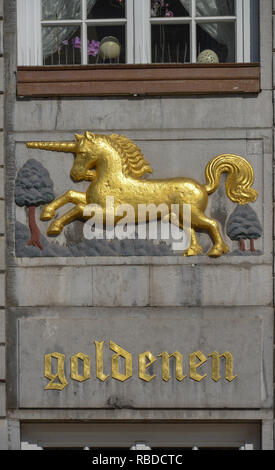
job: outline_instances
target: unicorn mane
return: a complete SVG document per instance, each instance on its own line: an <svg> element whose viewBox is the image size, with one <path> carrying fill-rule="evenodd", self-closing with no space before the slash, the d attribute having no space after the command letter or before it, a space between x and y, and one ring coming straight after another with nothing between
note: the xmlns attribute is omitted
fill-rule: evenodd
<svg viewBox="0 0 275 470"><path fill-rule="evenodd" d="M112 134L107 137L113 147L115 147L119 152L122 162L122 170L124 175L133 177L137 178L141 178L144 174L149 173L154 173L149 163L145 159L142 153L140 148L129 139L123 135Z"/></svg>

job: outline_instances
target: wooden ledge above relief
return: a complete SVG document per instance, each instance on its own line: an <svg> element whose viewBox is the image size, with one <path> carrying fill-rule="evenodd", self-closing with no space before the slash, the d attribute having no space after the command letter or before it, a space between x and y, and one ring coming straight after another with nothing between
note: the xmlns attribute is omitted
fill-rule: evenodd
<svg viewBox="0 0 275 470"><path fill-rule="evenodd" d="M23 97L85 96L97 96L174 95L197 94L227 94L260 93L260 63L229 63L225 64L159 64L137 65L108 65L86 66L30 66L18 67L17 76L17 97Z"/></svg>

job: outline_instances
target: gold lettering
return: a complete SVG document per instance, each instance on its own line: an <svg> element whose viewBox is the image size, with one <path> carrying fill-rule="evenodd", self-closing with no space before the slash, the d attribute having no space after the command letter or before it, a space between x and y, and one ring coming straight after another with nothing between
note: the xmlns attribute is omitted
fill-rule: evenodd
<svg viewBox="0 0 275 470"><path fill-rule="evenodd" d="M111 364L112 373L107 375L103 372L104 366L104 341L100 342L94 341L96 349L96 377L104 383L110 376L118 381L124 382L133 376L133 358L132 354L110 340L109 344L109 348L116 353L112 355ZM171 358L174 358L173 365L175 368L175 377L177 381L181 382L188 376L184 374L183 367L183 355L178 351L171 354L165 351L155 356L148 350L138 356L139 375L139 379L149 382L155 378L157 374L149 373L148 369L157 361L157 357L161 357L162 379L165 383L172 379L170 371ZM62 391L68 384L65 374L65 354L55 352L44 355L44 375L50 382L45 386L44 390L58 390ZM220 370L222 364L224 372L224 377L229 383L238 377L233 371L233 356L229 351L219 354L216 350L207 356L212 359L211 377L213 381L219 382L223 375ZM91 378L91 359L89 355L80 352L70 357L70 375L71 379L79 382L83 382ZM200 383L209 373L201 374L198 373L198 369L207 362L207 358L200 350L189 354L189 378Z"/></svg>
<svg viewBox="0 0 275 470"><path fill-rule="evenodd" d="M207 374L201 375L200 375L196 372L199 367L204 364L207 360L207 359L201 351L196 351L196 352L189 354L189 370L190 378L198 382L199 382L207 376ZM199 362L197 364L197 360L198 358Z"/></svg>
<svg viewBox="0 0 275 470"><path fill-rule="evenodd" d="M175 353L169 355L167 352L164 352L158 355L158 356L162 358L162 379L166 382L167 382L171 379L170 372L170 358L173 357L176 359L176 379L181 382L181 381L188 376L184 375L183 374L183 357L179 352L175 352Z"/></svg>
<svg viewBox="0 0 275 470"><path fill-rule="evenodd" d="M81 352L71 357L71 378L79 382L83 382L91 377L91 370L90 357ZM79 375L79 360L83 361L83 375Z"/></svg>
<svg viewBox="0 0 275 470"><path fill-rule="evenodd" d="M65 376L65 370L64 366L65 360L65 355L57 352L53 353L47 354L45 356L45 371L44 376L51 381L46 385L45 390L62 390L66 387L68 383ZM57 370L56 374L53 374L52 369L52 358L57 359ZM54 379L58 379L61 383L56 383Z"/></svg>
<svg viewBox="0 0 275 470"><path fill-rule="evenodd" d="M117 354L113 355L112 358L112 377L117 380L123 382L132 377L132 354L122 348L115 343L111 341L110 342L110 349L117 353ZM125 374L122 374L119 370L119 359L120 357L124 358L125 362Z"/></svg>
<svg viewBox="0 0 275 470"><path fill-rule="evenodd" d="M103 349L104 341L101 342L95 341L96 349L96 377L103 382L106 381L109 376L110 375L105 375L103 371Z"/></svg>
<svg viewBox="0 0 275 470"><path fill-rule="evenodd" d="M149 382L154 378L156 377L156 374L152 375L147 374L146 371L147 368L157 361L157 358L149 351L147 351L139 355L139 378L147 382ZM149 363L146 362L147 358L149 361Z"/></svg>
<svg viewBox="0 0 275 470"><path fill-rule="evenodd" d="M220 372L220 358L225 358L225 376L226 380L230 382L234 380L237 376L238 375L233 375L233 357L231 353L229 352L223 352L225 353L219 355L218 352L214 351L213 353L209 354L209 357L212 357L212 381L213 379L216 383L217 382L221 379Z"/></svg>

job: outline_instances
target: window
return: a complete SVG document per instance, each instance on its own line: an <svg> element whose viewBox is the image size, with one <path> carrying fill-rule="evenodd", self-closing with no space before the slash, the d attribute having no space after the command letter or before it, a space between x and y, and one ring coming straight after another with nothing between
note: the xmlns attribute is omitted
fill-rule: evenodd
<svg viewBox="0 0 275 470"><path fill-rule="evenodd" d="M256 93L260 92L259 36L258 25L259 21L258 0L17 0L18 34L18 59L17 92L19 97L82 96L164 95L239 93Z"/></svg>
<svg viewBox="0 0 275 470"><path fill-rule="evenodd" d="M150 449L155 450L170 448L181 448L185 450L215 450L219 449L236 450L257 450L261 448L261 424L249 423L199 423L172 423L166 422L150 423L117 423L32 423L22 423L21 428L21 450L66 449L83 449L87 450L106 449L128 449L145 451Z"/></svg>
<svg viewBox="0 0 275 470"><path fill-rule="evenodd" d="M229 63L238 62L250 62L251 56L255 56L256 43L254 39L256 32L250 29L250 15L257 16L256 0L76 0L18 0L18 65L46 65L131 64L196 63L196 61ZM252 54L251 43L254 49Z"/></svg>

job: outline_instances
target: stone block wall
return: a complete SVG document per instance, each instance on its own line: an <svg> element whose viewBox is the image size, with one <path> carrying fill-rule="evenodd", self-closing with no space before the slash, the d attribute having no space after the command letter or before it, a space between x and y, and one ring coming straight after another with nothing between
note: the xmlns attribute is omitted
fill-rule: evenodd
<svg viewBox="0 0 275 470"><path fill-rule="evenodd" d="M9 355L9 388L8 399L10 448L19 448L19 421L59 420L64 421L95 419L103 420L164 419L215 420L246 420L262 422L262 445L264 449L272 448L272 327L273 304L272 291L272 126L274 120L272 112L271 47L271 0L261 0L261 34L262 54L261 93L257 96L165 98L119 99L50 99L16 100L16 43L15 0L6 0L5 44L8 57L5 100L5 143L7 159L6 192L4 193L4 152L0 150L0 448L7 448L5 356ZM41 161L55 180L60 193L73 185L68 175L73 160L66 155L27 150L25 143L31 140L71 140L75 131L83 133L87 129L100 133L123 133L138 143L155 170L155 176L161 178L182 174L204 182L204 166L213 156L226 152L244 155L254 167L256 176L255 186L259 192L259 198L255 206L264 230L259 244L260 256L227 256L215 261L205 256L184 260L182 256L164 256L152 258L148 256L76 258L17 257L15 250L15 219L27 216L24 211L15 207L14 186L16 173L30 157ZM99 409L82 410L87 393L85 388L81 403L75 402L75 395L58 395L58 403L50 393L47 404L41 374L41 360L45 352L50 352L60 345L67 354L77 353L71 349L85 331L87 344L90 339L119 341L136 354L147 345L159 352L176 344L173 336L160 342L154 333L154 324L165 333L174 321L186 322L181 332L189 329L201 334L193 343L207 348L210 334L204 323L205 318L215 322L215 335L211 347L225 347L230 340L246 374L253 378L253 364L243 352L243 344L234 343L234 331L245 341L249 330L251 347L258 364L256 382L232 396L232 410L219 401L220 409L211 410L202 393L194 405L190 387L188 404L180 402L178 410L171 410L156 387L151 409L143 410L144 405L131 390L134 405L121 407L118 399L126 395L123 388L119 389L111 382L98 405ZM7 291L5 295L5 240L4 194L7 205ZM37 367L33 373L28 361L32 355L28 348L33 340L37 349L35 356ZM224 186L214 196L208 210L218 213L217 202L224 193ZM6 301L8 313L9 349L6 353L5 314ZM37 403L28 393L30 384L35 384ZM3 146L3 116L0 115L0 146ZM224 214L228 215L234 206L227 201ZM4 87L0 77L0 113ZM69 340L73 324L79 333ZM91 324L99 325L96 334L89 330ZM250 391L255 395L244 403ZM205 249L211 246L207 235ZM143 325L137 329L132 327L139 322ZM4 64L2 51L0 66ZM150 331L145 328L153 322ZM100 338L101 330L107 335ZM262 383L260 369L264 376Z"/></svg>
<svg viewBox="0 0 275 470"><path fill-rule="evenodd" d="M273 127L275 124L275 101L274 97L275 93L275 0L273 0L273 40L272 44L273 56L273 104L274 108L273 123ZM273 154L273 199L275 205L275 140L273 137L273 143L274 147ZM274 297L275 299L275 280L274 276L275 266L275 257L274 260L273 276L274 290ZM275 248L275 224L274 222L273 237L273 242ZM273 212L273 220L275 223L275 217ZM274 133L275 131L275 126L274 128ZM273 251L274 255L275 251ZM273 301L274 304L274 299ZM274 356L275 358L275 353ZM274 402L275 404L275 399Z"/></svg>
<svg viewBox="0 0 275 470"><path fill-rule="evenodd" d="M6 403L6 350L5 305L5 283L6 279L5 272L5 249L6 245L5 212L5 189L4 174L5 170L4 151L4 115L3 111L4 105L4 62L3 39L3 0L1 0L0 3L0 450L7 449L8 441Z"/></svg>

